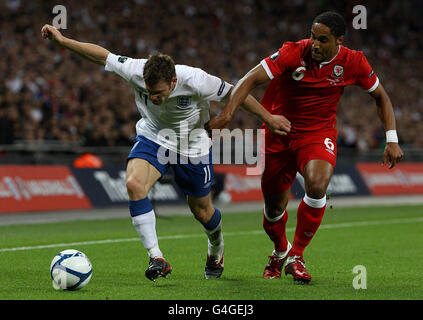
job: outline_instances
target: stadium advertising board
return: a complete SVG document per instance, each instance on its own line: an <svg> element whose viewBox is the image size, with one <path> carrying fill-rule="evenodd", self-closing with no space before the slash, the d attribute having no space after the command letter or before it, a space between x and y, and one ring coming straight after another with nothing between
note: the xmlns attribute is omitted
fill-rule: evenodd
<svg viewBox="0 0 423 320"><path fill-rule="evenodd" d="M247 170L248 166L244 165L214 165L214 169L216 173L223 174L225 175L225 181L224 190L231 195L231 202L262 201L263 197L261 191L261 175L247 175Z"/></svg>
<svg viewBox="0 0 423 320"><path fill-rule="evenodd" d="M72 168L72 171L84 191L94 207L120 206L124 205L127 206L129 200L126 187L126 173L124 169L115 167L106 167L98 169L84 168ZM165 178L156 183L150 191L149 197L152 202L169 203L183 202L185 197L173 181Z"/></svg>
<svg viewBox="0 0 423 320"><path fill-rule="evenodd" d="M129 200L126 188L126 174L124 169L115 167L92 169L94 168L69 168L65 166L52 165L44 166L2 165L0 169L0 213L78 209L88 209L92 207L102 207L127 205ZM354 165L338 163L328 188L328 195L333 196L382 195L423 194L423 163L402 163L391 171L377 163L361 163ZM215 173L224 175L224 191L230 195L232 202L264 201L261 191L261 174L247 175L247 165L214 165ZM152 203L185 203L185 196L173 180L172 171L158 182L148 194ZM291 190L291 198L301 199L304 195L304 180L298 173Z"/></svg>
<svg viewBox="0 0 423 320"><path fill-rule="evenodd" d="M358 163L357 168L364 180L373 195L388 195L411 194L423 194L423 163L402 163L390 170L380 165L380 163Z"/></svg>
<svg viewBox="0 0 423 320"><path fill-rule="evenodd" d="M55 165L41 166L6 165L0 167L0 213L50 210L71 209L86 209L91 208L91 204L85 195L81 187L68 167Z"/></svg>
<svg viewBox="0 0 423 320"><path fill-rule="evenodd" d="M263 200L261 189L261 175L247 175L246 170L247 166L243 165L214 165L215 172L225 174L225 191L231 195L232 202L259 201ZM354 165L351 165L339 163L336 167L328 188L328 193L332 196L345 196L366 195L370 194L369 190ZM291 189L291 198L295 198L299 199L303 198L305 193L303 177L298 173Z"/></svg>

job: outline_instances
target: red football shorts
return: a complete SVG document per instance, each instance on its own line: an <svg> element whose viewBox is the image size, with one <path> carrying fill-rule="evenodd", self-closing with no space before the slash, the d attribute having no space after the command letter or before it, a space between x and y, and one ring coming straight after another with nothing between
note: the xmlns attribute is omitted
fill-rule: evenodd
<svg viewBox="0 0 423 320"><path fill-rule="evenodd" d="M335 167L336 163L337 148L336 143L337 131L334 129L323 132L312 132L299 135L277 136L266 130L264 159L265 167L262 176L261 185L263 194L269 195L282 193L291 187L296 177L297 172L302 173L304 167L310 160L317 159L325 160Z"/></svg>

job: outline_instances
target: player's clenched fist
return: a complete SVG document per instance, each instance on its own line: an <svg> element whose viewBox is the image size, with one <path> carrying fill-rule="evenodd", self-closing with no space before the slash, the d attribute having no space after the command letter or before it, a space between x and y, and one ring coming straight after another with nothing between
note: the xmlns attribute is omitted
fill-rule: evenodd
<svg viewBox="0 0 423 320"><path fill-rule="evenodd" d="M400 147L399 147L398 143L387 143L383 154L382 165L382 166L389 165L389 169L391 169L398 163L403 159L404 154Z"/></svg>
<svg viewBox="0 0 423 320"><path fill-rule="evenodd" d="M63 39L63 37L61 33L53 26L47 24L43 26L41 30L41 34L44 39L48 39L47 38L59 44L60 44Z"/></svg>
<svg viewBox="0 0 423 320"><path fill-rule="evenodd" d="M270 131L273 133L284 136L288 134L289 133L291 128L291 124L289 120L283 116L281 115L272 115L269 121L266 122L267 125Z"/></svg>

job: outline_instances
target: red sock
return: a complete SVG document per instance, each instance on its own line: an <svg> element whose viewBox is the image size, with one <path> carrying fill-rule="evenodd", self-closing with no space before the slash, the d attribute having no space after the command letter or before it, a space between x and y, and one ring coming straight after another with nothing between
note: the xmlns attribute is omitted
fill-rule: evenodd
<svg viewBox="0 0 423 320"><path fill-rule="evenodd" d="M305 203L303 198L298 208L297 215L297 224L292 249L289 255L291 256L295 255L299 256L303 256L303 252L306 247L310 242L317 231L319 227L323 217L326 206L325 203L323 207L317 208L312 207Z"/></svg>
<svg viewBox="0 0 423 320"><path fill-rule="evenodd" d="M287 250L286 228L286 224L288 217L288 213L285 209L283 216L278 220L273 222L268 220L265 215L263 209L263 227L265 231L273 242L274 243L275 251L282 252Z"/></svg>

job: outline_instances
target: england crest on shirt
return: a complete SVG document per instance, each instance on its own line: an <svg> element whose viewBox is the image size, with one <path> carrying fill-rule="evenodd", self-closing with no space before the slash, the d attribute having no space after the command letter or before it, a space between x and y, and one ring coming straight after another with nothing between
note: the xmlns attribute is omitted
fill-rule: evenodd
<svg viewBox="0 0 423 320"><path fill-rule="evenodd" d="M181 96L177 97L177 102L176 104L178 108L182 109L186 109L191 106L192 98L189 96Z"/></svg>

